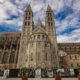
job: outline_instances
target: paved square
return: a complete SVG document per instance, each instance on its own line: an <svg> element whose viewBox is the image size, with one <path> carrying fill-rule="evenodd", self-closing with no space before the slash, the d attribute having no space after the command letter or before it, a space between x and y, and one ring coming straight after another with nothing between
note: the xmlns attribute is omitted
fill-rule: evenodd
<svg viewBox="0 0 80 80"><path fill-rule="evenodd" d="M53 78L30 78L27 80L56 80ZM0 78L0 80L23 80L20 78L10 78L4 79ZM62 80L78 80L78 78L62 78Z"/></svg>

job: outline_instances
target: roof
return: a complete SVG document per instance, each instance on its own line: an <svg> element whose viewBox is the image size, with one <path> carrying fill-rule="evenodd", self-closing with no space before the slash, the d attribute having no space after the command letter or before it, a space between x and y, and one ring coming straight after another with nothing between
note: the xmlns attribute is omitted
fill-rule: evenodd
<svg viewBox="0 0 80 80"><path fill-rule="evenodd" d="M80 46L80 43L58 43L58 46Z"/></svg>
<svg viewBox="0 0 80 80"><path fill-rule="evenodd" d="M0 37L14 37L22 35L21 34L21 32L2 32L4 33L0 34Z"/></svg>

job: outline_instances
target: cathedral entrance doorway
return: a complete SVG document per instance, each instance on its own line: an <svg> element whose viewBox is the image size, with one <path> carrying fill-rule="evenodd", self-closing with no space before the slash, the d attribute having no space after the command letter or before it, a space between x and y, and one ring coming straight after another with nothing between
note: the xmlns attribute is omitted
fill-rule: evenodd
<svg viewBox="0 0 80 80"><path fill-rule="evenodd" d="M35 77L37 78L41 78L41 69L39 68L38 67L35 71Z"/></svg>

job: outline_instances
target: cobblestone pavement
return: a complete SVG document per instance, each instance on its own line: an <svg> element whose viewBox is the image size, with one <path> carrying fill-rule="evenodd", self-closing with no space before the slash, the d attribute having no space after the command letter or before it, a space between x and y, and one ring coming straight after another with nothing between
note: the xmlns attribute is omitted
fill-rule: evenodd
<svg viewBox="0 0 80 80"><path fill-rule="evenodd" d="M56 80L53 78L30 78L27 80ZM0 80L21 80L21 78L10 78L4 79L0 77ZM62 80L78 80L78 78L62 78Z"/></svg>

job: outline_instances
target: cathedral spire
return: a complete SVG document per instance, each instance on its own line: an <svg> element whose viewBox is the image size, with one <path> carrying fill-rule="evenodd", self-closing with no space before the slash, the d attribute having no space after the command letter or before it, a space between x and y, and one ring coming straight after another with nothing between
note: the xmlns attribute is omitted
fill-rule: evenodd
<svg viewBox="0 0 80 80"><path fill-rule="evenodd" d="M42 24L40 18L38 18L37 26L41 26Z"/></svg>
<svg viewBox="0 0 80 80"><path fill-rule="evenodd" d="M49 4L48 3L47 11L52 11L52 10Z"/></svg>
<svg viewBox="0 0 80 80"><path fill-rule="evenodd" d="M32 13L32 11L30 3L25 11L31 11Z"/></svg>

